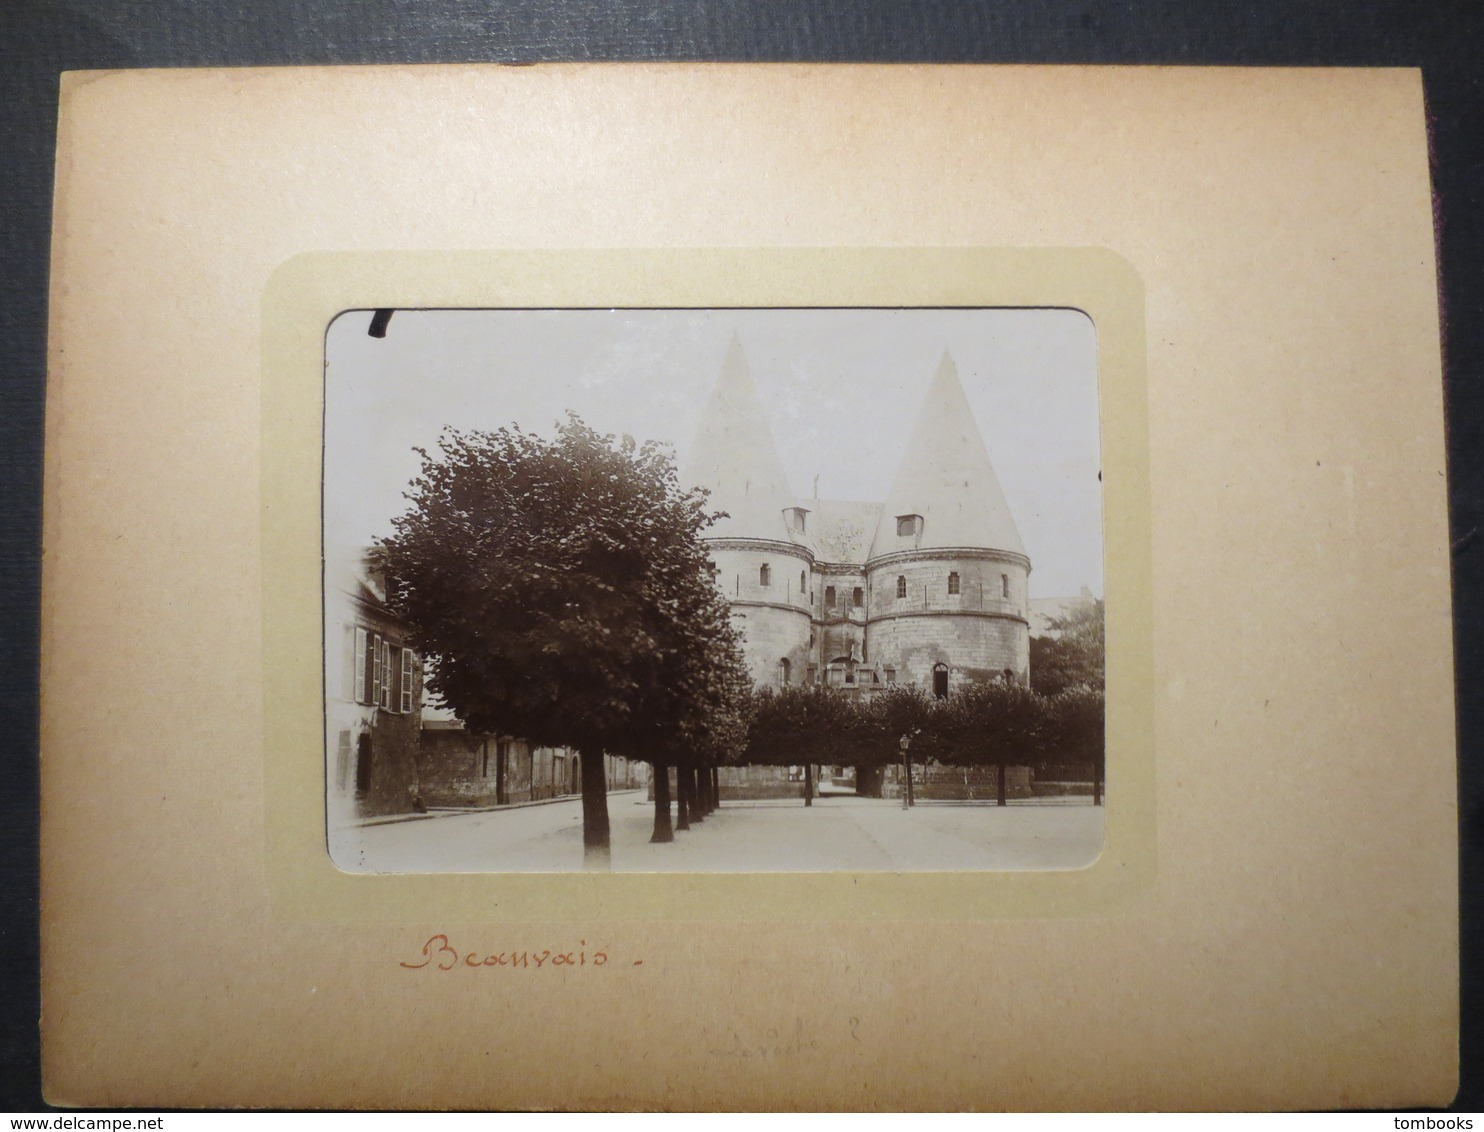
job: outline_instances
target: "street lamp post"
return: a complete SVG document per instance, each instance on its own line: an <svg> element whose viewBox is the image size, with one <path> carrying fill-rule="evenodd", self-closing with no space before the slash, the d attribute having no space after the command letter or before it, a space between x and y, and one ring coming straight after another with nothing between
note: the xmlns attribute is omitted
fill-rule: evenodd
<svg viewBox="0 0 1484 1132"><path fill-rule="evenodd" d="M913 794L913 783L911 769L910 752L911 734L903 734L900 739L900 746L902 754L905 788L902 796L904 809L914 805L915 801Z"/></svg>

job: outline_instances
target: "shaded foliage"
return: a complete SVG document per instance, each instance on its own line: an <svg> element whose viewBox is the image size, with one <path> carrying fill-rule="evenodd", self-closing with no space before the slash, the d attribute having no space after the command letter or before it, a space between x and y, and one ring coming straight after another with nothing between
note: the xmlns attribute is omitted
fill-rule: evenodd
<svg viewBox="0 0 1484 1132"><path fill-rule="evenodd" d="M798 765L810 762L874 768L901 762L901 737L910 735L913 763L933 762L957 766L1038 766L1101 762L1104 738L1102 690L1082 685L1048 697L1016 683L975 683L941 701L912 686L894 686L867 700L857 700L832 687L810 686L766 689L754 695L755 708L742 761L759 765Z"/></svg>
<svg viewBox="0 0 1484 1132"><path fill-rule="evenodd" d="M840 689L819 685L791 685L778 689L766 688L753 694L751 716L742 761L752 765L784 766L846 761L857 724L857 704Z"/></svg>
<svg viewBox="0 0 1484 1132"><path fill-rule="evenodd" d="M930 696L921 689L905 685L893 685L860 706L853 737L855 741L854 756L848 761L858 766L882 766L902 761L901 740L903 736L911 736L911 760L919 763L942 756L943 748L939 717L945 702Z"/></svg>
<svg viewBox="0 0 1484 1132"><path fill-rule="evenodd" d="M1046 698L1018 683L974 683L943 702L938 725L942 750L938 757L941 762L959 766L1014 765L1036 765L1044 761L1050 728L1050 712Z"/></svg>
<svg viewBox="0 0 1484 1132"><path fill-rule="evenodd" d="M1055 695L1069 688L1084 687L1102 690L1105 685L1105 654L1104 603L1101 598L1076 605L1066 618L1050 618L1050 626L1057 636L1038 636L1030 638L1030 663L1031 687L1042 694Z"/></svg>
<svg viewBox="0 0 1484 1132"><path fill-rule="evenodd" d="M473 732L517 734L541 744L584 750L585 768L602 750L638 758L713 759L740 748L745 734L746 674L726 601L711 582L709 558L698 534L711 522L703 491L681 491L667 448L599 434L571 415L550 440L510 427L490 432L443 431L435 455L421 449L422 469L406 496L410 504L382 545L388 574L396 582L392 604L429 664L428 685ZM584 779L584 797L603 788Z"/></svg>

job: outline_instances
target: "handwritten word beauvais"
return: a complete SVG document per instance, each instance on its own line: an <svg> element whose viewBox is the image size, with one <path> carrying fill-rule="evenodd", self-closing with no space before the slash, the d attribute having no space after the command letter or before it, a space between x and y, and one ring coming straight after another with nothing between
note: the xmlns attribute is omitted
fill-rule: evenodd
<svg viewBox="0 0 1484 1132"><path fill-rule="evenodd" d="M408 969L432 969L448 971L458 968L475 969L505 967L525 969L542 969L560 967L603 967L610 964L610 956L603 950L587 951L586 940L579 941L580 947L570 950L529 950L487 953L480 951L464 951L451 945L448 935L439 933L429 938L422 948L420 962L400 962L400 967ZM634 960L630 966L642 966L642 960Z"/></svg>

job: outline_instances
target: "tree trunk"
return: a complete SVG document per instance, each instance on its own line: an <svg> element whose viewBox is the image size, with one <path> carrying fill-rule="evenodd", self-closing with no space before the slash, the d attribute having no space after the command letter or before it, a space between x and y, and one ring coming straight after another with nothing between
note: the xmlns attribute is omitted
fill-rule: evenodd
<svg viewBox="0 0 1484 1132"><path fill-rule="evenodd" d="M705 806L704 795L700 787L699 774L699 768L691 767L684 770L690 790L690 820L692 825L698 824L704 821L705 813Z"/></svg>
<svg viewBox="0 0 1484 1132"><path fill-rule="evenodd" d="M690 790L688 785L689 781L686 768L676 767L676 802L677 812L676 831L690 830Z"/></svg>
<svg viewBox="0 0 1484 1132"><path fill-rule="evenodd" d="M655 815L651 843L668 843L674 841L674 830L672 825L670 807L669 768L662 764L654 764L654 787Z"/></svg>
<svg viewBox="0 0 1484 1132"><path fill-rule="evenodd" d="M496 805L504 805L508 803L506 774L506 755L504 745L499 741L494 739L496 767Z"/></svg>
<svg viewBox="0 0 1484 1132"><path fill-rule="evenodd" d="M914 777L912 771L912 763L909 751L905 760L905 778L906 802L907 806L911 807L915 806L915 788Z"/></svg>
<svg viewBox="0 0 1484 1132"><path fill-rule="evenodd" d="M804 763L804 803L806 807L812 807L813 791L812 764Z"/></svg>
<svg viewBox="0 0 1484 1132"><path fill-rule="evenodd" d="M1000 762L997 766L997 805L1002 806L1006 806L1006 765Z"/></svg>
<svg viewBox="0 0 1484 1132"><path fill-rule="evenodd" d="M580 751L581 768L584 854L584 868L607 869L611 867L610 825L607 804L607 785L603 753Z"/></svg>
<svg viewBox="0 0 1484 1132"><path fill-rule="evenodd" d="M1103 758L1099 756L1094 758L1093 767L1093 800L1095 806L1102 805L1103 779Z"/></svg>
<svg viewBox="0 0 1484 1132"><path fill-rule="evenodd" d="M720 795L719 768L713 767L710 771L710 777L712 789L713 803L714 809L719 809L720 803Z"/></svg>

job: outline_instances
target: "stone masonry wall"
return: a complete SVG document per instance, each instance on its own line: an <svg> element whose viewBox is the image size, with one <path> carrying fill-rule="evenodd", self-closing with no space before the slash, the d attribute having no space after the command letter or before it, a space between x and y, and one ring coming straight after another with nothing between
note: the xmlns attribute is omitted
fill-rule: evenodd
<svg viewBox="0 0 1484 1132"><path fill-rule="evenodd" d="M870 628L870 652L873 665L894 668L896 683L911 683L930 691L933 686L933 669L938 662L948 665L950 694L970 683L1000 678L1007 668L1020 680L1024 680L1028 669L1028 630L1024 623L1012 619L956 615L928 614L903 616L873 623Z"/></svg>

